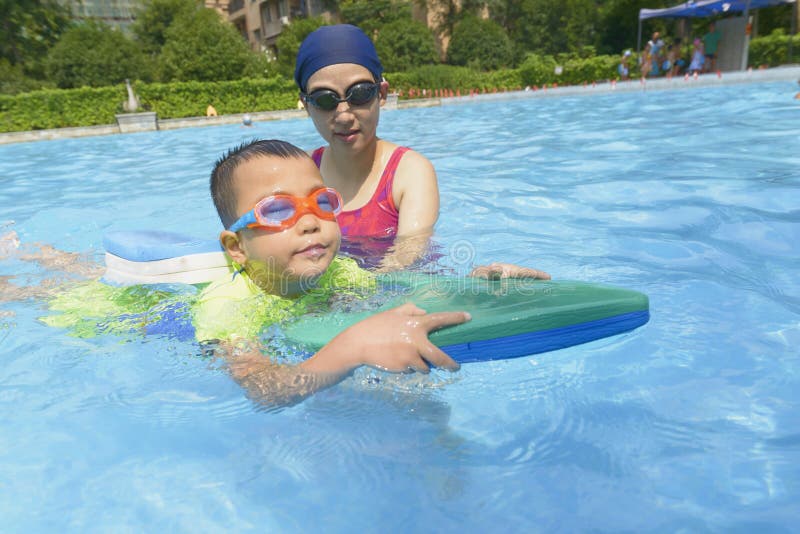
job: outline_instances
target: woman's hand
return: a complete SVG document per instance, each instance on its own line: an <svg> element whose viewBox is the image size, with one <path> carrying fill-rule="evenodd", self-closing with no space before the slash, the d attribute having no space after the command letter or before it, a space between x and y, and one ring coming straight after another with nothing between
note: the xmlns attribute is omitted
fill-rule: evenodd
<svg viewBox="0 0 800 534"><path fill-rule="evenodd" d="M495 262L485 266L477 266L470 274L470 276L492 280L496 280L508 278L530 278L535 279L550 280L551 276L546 272L507 263Z"/></svg>

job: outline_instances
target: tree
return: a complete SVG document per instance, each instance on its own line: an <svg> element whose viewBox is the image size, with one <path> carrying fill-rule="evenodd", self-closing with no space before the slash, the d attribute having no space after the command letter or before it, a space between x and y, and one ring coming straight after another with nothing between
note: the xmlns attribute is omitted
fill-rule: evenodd
<svg viewBox="0 0 800 534"><path fill-rule="evenodd" d="M46 67L49 78L60 88L72 88L84 86L103 86L121 83L127 78L136 79L150 79L150 71L146 59L134 42L120 31L98 22L90 21L74 26L65 32L51 50L46 59Z"/></svg>
<svg viewBox="0 0 800 534"><path fill-rule="evenodd" d="M338 3L342 22L357 26L373 39L380 28L395 21L411 19L411 5L409 1L401 0L343 0Z"/></svg>
<svg viewBox="0 0 800 534"><path fill-rule="evenodd" d="M425 24L409 18L407 19L399 19L380 28L376 42L376 48L385 70L392 72L405 71L420 66L438 63L438 55L434 36Z"/></svg>
<svg viewBox="0 0 800 534"><path fill-rule="evenodd" d="M132 32L137 40L145 49L148 53L156 55L160 52L167 40L167 31L174 21L182 15L187 15L200 8L196 0L145 0L135 14L135 20L131 27Z"/></svg>
<svg viewBox="0 0 800 534"><path fill-rule="evenodd" d="M609 0L600 10L600 23L597 42L599 53L616 54L627 48L634 48L636 44L638 27L638 16L640 8L660 8L674 5L677 3L661 0ZM658 28L659 32L664 30L664 19L651 19L643 28L643 35L648 36L645 40L649 39L650 34Z"/></svg>
<svg viewBox="0 0 800 534"><path fill-rule="evenodd" d="M325 24L324 20L318 16L313 18L298 19L293 20L289 26L284 27L276 42L276 46L278 50L278 56L277 61L279 72L292 79L295 66L296 57L302 42L309 34Z"/></svg>
<svg viewBox="0 0 800 534"><path fill-rule="evenodd" d="M785 5L773 6L760 9L758 11L757 27L758 35L769 35L776 29L783 29L787 35L792 33L792 19L794 16L793 9L796 13L797 18L794 22L794 29L800 29L800 8L787 4Z"/></svg>
<svg viewBox="0 0 800 534"><path fill-rule="evenodd" d="M561 53L576 53L596 43L596 32L595 21L597 17L597 8L595 0L504 0L493 5L492 18L500 23L507 31L509 36L516 45L520 52L530 52L553 55Z"/></svg>
<svg viewBox="0 0 800 534"><path fill-rule="evenodd" d="M434 22L436 27L436 31L441 35L452 36L455 26L463 19L467 17L475 17L482 18L484 10L490 6L495 4L498 0L416 0L418 4L432 11L435 15Z"/></svg>
<svg viewBox="0 0 800 534"><path fill-rule="evenodd" d="M11 67L22 65L25 72L40 77L43 73L40 65L50 49L70 23L70 11L56 0L0 0L0 59L4 59Z"/></svg>
<svg viewBox="0 0 800 534"><path fill-rule="evenodd" d="M239 33L232 25L225 21L212 9L201 8L193 11L180 13L166 30L166 39L159 59L161 78L165 81L207 81L239 79L251 73L257 59Z"/></svg>
<svg viewBox="0 0 800 534"><path fill-rule="evenodd" d="M454 65L460 65L476 67L485 70L492 70L511 65L512 59L512 47L508 36L500 25L491 20L474 17L466 17L455 26L447 53L448 63Z"/></svg>

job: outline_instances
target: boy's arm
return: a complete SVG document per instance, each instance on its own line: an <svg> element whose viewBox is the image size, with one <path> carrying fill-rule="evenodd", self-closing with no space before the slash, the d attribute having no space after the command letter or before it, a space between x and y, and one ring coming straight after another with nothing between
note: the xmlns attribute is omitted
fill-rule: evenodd
<svg viewBox="0 0 800 534"><path fill-rule="evenodd" d="M246 349L230 344L220 345L228 362L231 375L253 398L268 405L290 405L299 402L314 393L337 384L360 366L365 365L392 372L429 372L430 365L456 371L460 366L427 338L430 332L443 327L462 323L470 319L469 314L461 312L444 312L428 314L412 304L406 304L377 314L346 329L310 358L297 365L281 365L270 360L256 347Z"/></svg>

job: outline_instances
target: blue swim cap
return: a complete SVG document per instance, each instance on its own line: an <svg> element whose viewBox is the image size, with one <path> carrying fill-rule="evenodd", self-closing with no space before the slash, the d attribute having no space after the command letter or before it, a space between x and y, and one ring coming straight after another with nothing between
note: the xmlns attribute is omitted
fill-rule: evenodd
<svg viewBox="0 0 800 534"><path fill-rule="evenodd" d="M301 45L297 55L294 79L301 91L305 91L308 80L315 72L329 65L345 63L352 63L360 65L368 69L373 75L376 81L380 81L383 69L374 45L370 39L362 30L355 26L347 24L340 24L321 27L308 35Z"/></svg>

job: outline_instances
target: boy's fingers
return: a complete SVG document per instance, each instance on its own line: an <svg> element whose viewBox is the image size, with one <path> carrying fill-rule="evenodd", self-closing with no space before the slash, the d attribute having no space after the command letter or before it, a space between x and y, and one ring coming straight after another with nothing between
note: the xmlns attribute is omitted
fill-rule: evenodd
<svg viewBox="0 0 800 534"><path fill-rule="evenodd" d="M456 371L460 368L459 364L443 351L432 343L428 341L427 344L419 351L429 363L438 368L446 369L452 371Z"/></svg>
<svg viewBox="0 0 800 534"><path fill-rule="evenodd" d="M471 318L470 314L466 312L437 312L426 315L421 321L429 333L446 326L461 324L470 320Z"/></svg>
<svg viewBox="0 0 800 534"><path fill-rule="evenodd" d="M424 374L428 374L430 372L430 368L424 360L420 358L416 358L416 363L409 364L408 368L420 373Z"/></svg>

